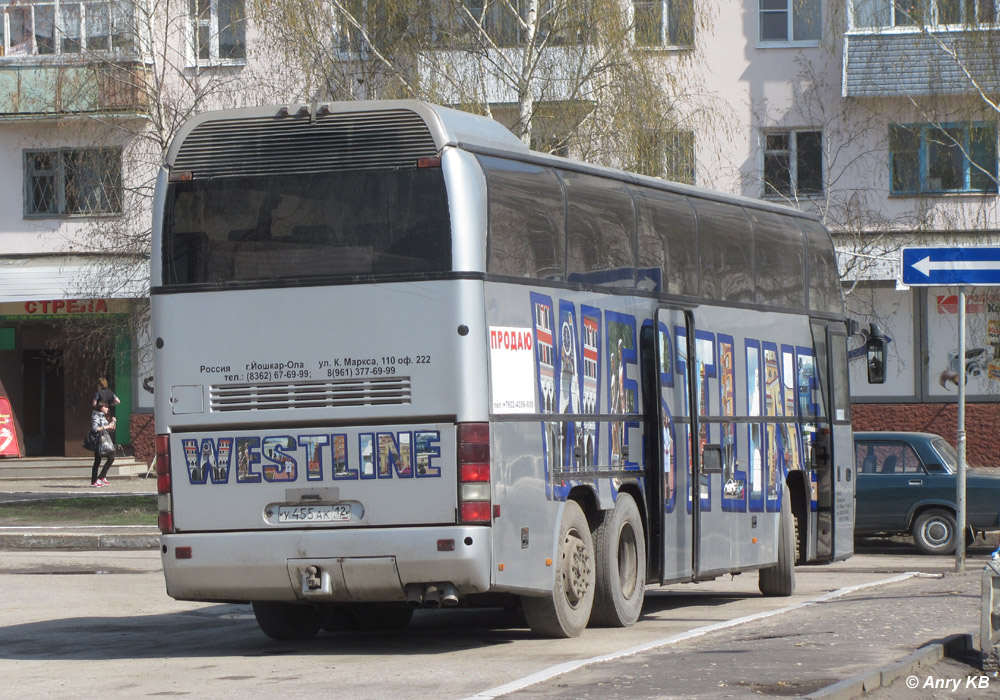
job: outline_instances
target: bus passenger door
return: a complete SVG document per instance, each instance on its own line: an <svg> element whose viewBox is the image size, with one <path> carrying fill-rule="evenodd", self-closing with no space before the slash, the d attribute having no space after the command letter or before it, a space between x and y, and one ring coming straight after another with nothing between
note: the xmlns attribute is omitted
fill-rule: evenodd
<svg viewBox="0 0 1000 700"><path fill-rule="evenodd" d="M849 389L847 371L847 344L846 331L841 324L812 320L812 334L816 357L815 373L822 399L817 403L818 413L812 455L815 482L812 508L815 515L815 561L843 560L853 552L854 495L853 451L849 409Z"/></svg>
<svg viewBox="0 0 1000 700"><path fill-rule="evenodd" d="M650 577L664 582L690 580L694 575L697 499L692 499L691 454L690 444L696 431L690 431L692 411L691 398L694 384L690 380L693 364L685 361L694 354L691 349L694 337L693 314L679 309L661 308L657 311L655 329L646 328L642 344L645 357L643 367L647 444L647 505L650 529Z"/></svg>
<svg viewBox="0 0 1000 700"><path fill-rule="evenodd" d="M854 553L854 533L855 483L853 438L850 420L850 397L848 367L847 333L843 324L830 323L827 329L827 341L829 360L829 380L831 403L832 458L833 504L833 561L844 560Z"/></svg>

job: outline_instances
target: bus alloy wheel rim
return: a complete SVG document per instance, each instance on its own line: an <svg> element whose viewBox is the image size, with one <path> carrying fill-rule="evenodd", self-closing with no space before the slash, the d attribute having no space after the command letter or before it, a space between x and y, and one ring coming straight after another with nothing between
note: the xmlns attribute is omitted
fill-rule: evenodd
<svg viewBox="0 0 1000 700"><path fill-rule="evenodd" d="M620 531L618 539L618 569L620 589L623 597L627 599L631 598L635 591L638 565L635 532L627 522Z"/></svg>
<svg viewBox="0 0 1000 700"><path fill-rule="evenodd" d="M563 588L568 603L575 609L584 600L590 587L590 579L591 569L590 558L583 540L575 529L571 529L567 534L562 544L560 556L562 560L561 575L563 579Z"/></svg>

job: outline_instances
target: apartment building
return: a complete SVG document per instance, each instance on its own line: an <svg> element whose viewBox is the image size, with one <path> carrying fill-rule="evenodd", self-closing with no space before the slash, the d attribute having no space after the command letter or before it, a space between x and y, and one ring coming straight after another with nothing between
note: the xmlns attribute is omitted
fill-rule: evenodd
<svg viewBox="0 0 1000 700"><path fill-rule="evenodd" d="M246 65L242 0L205 0L199 4L88 0L83 2L15 0L0 3L0 389L12 409L4 419L16 427L21 456L76 456L88 454L80 444L89 427L92 400L99 377L106 377L119 397L117 439L127 447L138 434L151 445L153 374L144 319L148 305L148 271L151 189L169 127L214 98L220 83L230 87Z"/></svg>
<svg viewBox="0 0 1000 700"><path fill-rule="evenodd" d="M359 0L314 7L324 21L300 24L275 0L254 15L242 0L200 0L168 2L18 0L0 3L0 178L0 392L9 395L28 454L75 454L89 409L88 389L98 375L111 375L135 434L148 432L155 380L142 327L121 322L140 314L147 291L141 274L149 225L149 188L165 140L184 116L210 107L291 100L417 95L436 101L484 110L527 136L535 147L801 208L822 217L836 237L850 312L863 332L875 321L890 339L888 382L880 386L867 385L860 352L851 365L856 426L953 431L957 383L965 380L969 395L970 459L994 462L999 448L976 425L993 426L1000 416L1000 292L978 289L968 304L969 350L964 362L957 358L957 289L903 289L897 282L901 246L996 244L1000 236L997 187L997 77L1000 73L999 0L621 0L623 55L645 63L664 84L667 99L638 125L586 96L587 83L567 68L589 37L587 22L556 20L589 5L561 0L498 2L483 0ZM109 331L108 354L78 351L74 320L99 323L104 314ZM421 35L416 50L395 60L389 43L404 33ZM531 57L541 57L530 90L513 80ZM638 156L627 155L624 144L639 144ZM540 46L538 55L524 52L529 40ZM850 341L852 350L864 345L861 332ZM400 29L400 7L410 17Z"/></svg>

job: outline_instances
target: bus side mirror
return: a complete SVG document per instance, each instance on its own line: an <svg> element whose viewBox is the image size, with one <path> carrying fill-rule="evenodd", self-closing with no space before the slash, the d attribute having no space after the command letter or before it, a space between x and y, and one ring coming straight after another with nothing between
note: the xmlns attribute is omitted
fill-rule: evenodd
<svg viewBox="0 0 1000 700"><path fill-rule="evenodd" d="M887 342L879 327L873 323L871 326L871 333L866 343L866 353L868 380L869 384L883 384L885 381L885 359L887 348Z"/></svg>
<svg viewBox="0 0 1000 700"><path fill-rule="evenodd" d="M723 473L722 460L722 449L721 445L706 444L703 449L701 470L702 474Z"/></svg>

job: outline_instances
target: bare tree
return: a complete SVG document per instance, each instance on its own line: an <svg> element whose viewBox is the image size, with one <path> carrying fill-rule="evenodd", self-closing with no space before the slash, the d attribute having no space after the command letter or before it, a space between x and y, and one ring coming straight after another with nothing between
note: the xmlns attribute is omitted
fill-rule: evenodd
<svg viewBox="0 0 1000 700"><path fill-rule="evenodd" d="M693 178L693 142L676 136L711 118L723 123L721 103L699 93L693 71L697 35L711 23L711 13L687 0L670 3L669 16L663 3L636 3L606 0L255 0L253 14L274 40L267 59L275 64L285 62L303 78L303 98L312 99L416 98L449 105L494 117L530 146L537 149L689 180ZM677 48L671 52L638 49Z"/></svg>
<svg viewBox="0 0 1000 700"><path fill-rule="evenodd" d="M216 14L208 21L213 3L202 0L136 0L116 5L121 13L120 39L115 51L95 50L83 41L72 47L74 62L88 67L79 77L80 87L95 94L93 107L80 113L90 141L102 147L85 151L65 177L67 195L76 195L80 214L91 214L84 225L66 232L66 247L88 255L93 262L79 281L78 295L94 297L127 297L135 300L127 317L116 317L114 333L126 333L133 338L142 337L148 324L149 261L153 221L152 203L158 171L173 138L183 123L201 111L284 97L267 72L247 68L245 16L233 2L223 17L216 2ZM99 357L109 350L107 322L76 324L74 342ZM147 344L137 343L135 350L149 351ZM148 366L148 358L140 357L137 363Z"/></svg>

